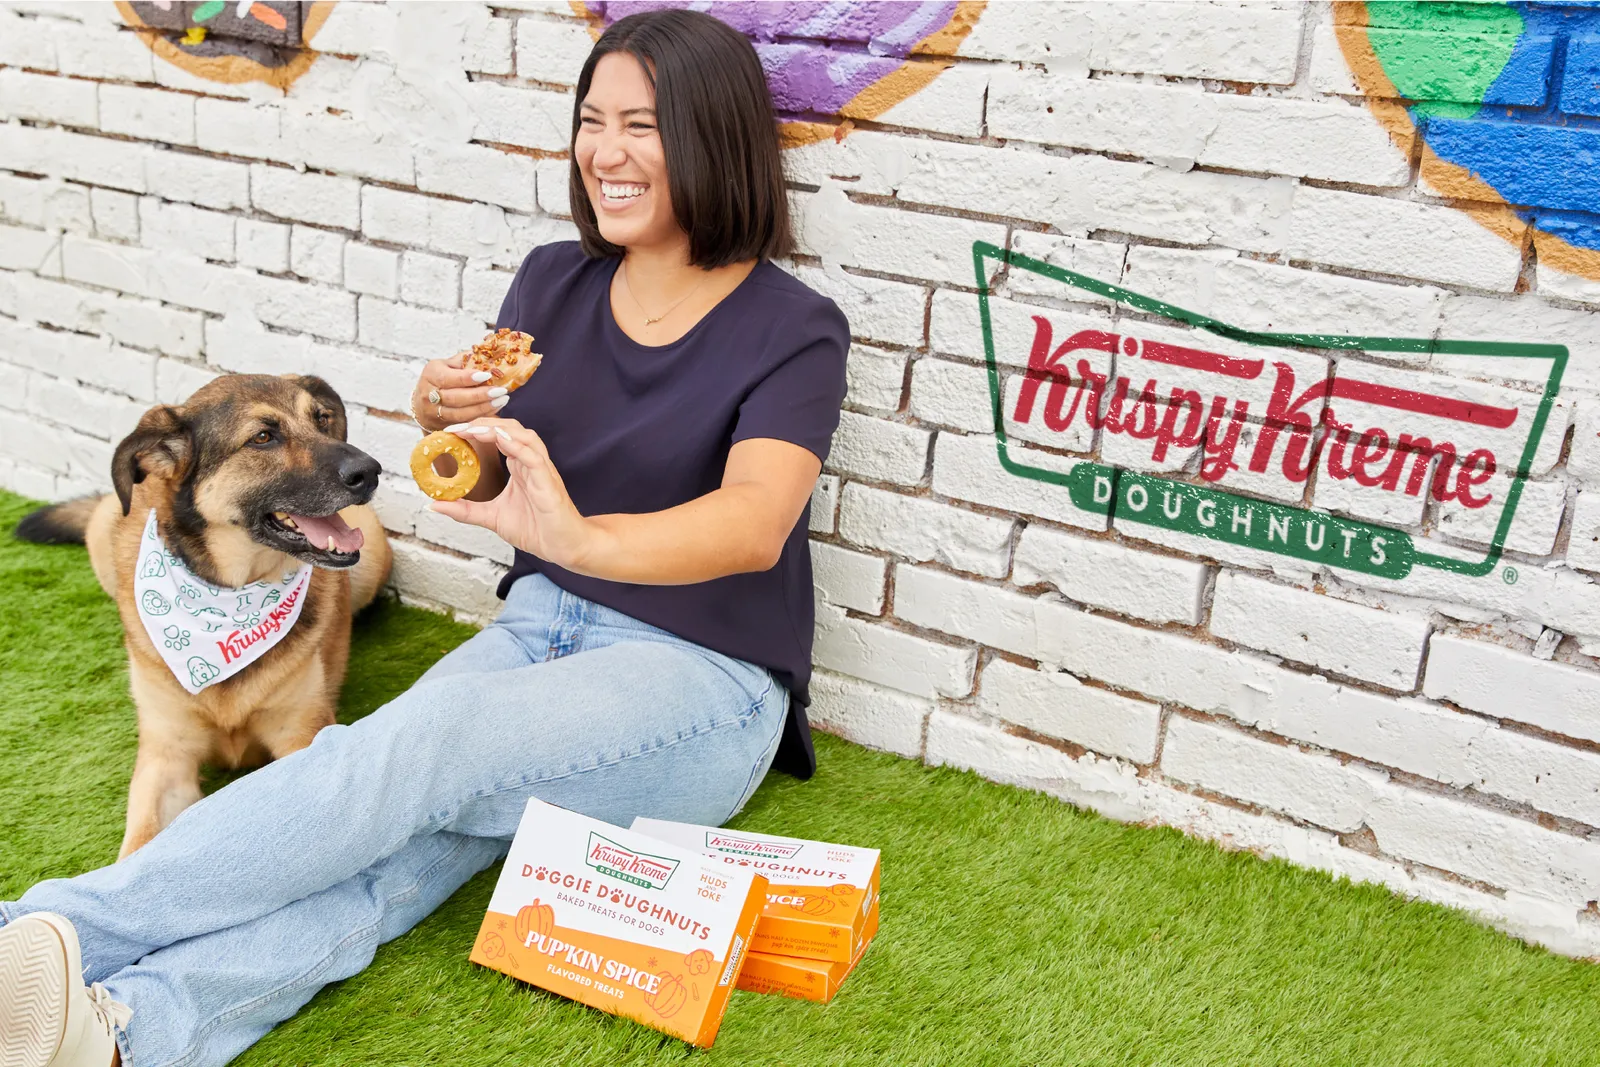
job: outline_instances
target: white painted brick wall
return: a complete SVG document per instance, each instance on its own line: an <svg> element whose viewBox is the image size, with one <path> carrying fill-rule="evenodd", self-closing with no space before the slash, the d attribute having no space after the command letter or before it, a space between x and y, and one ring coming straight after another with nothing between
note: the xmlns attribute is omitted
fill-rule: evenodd
<svg viewBox="0 0 1600 1067"><path fill-rule="evenodd" d="M1556 950L1600 956L1600 933L1583 912L1600 872L1600 583L1600 281L1555 269L1489 228L1503 207L1435 197L1345 67L1327 4L994 4L984 8L947 69L861 127L786 152L802 254L785 268L839 305L852 325L847 405L809 512L818 607L812 722L863 744L1020 784L1131 822L1156 823L1454 906ZM572 87L592 40L586 23L552 0L498 4L338 4L314 43L323 53L287 94L258 83L213 83L158 59L109 4L0 6L0 486L46 499L105 489L113 444L151 402L179 402L220 371L321 373L347 401L352 438L388 469L375 505L395 538L395 586L407 600L486 621L510 547L430 513L405 472L417 428L404 417L419 366L479 337L531 246L574 237L567 194ZM1013 418L1040 315L1057 343L1082 330L1173 337L1101 296L1014 268L993 276L989 306L1011 471L999 460L971 248L978 239L1248 330L1566 344L1571 359L1501 559L1483 576L1418 564L1402 579L1331 568L1082 510L1062 483L1083 460L1152 467L1148 443L1078 425L1063 433ZM1453 560L1482 560L1499 514L1319 479L1312 503L1403 526L1420 551ZM1503 377L1518 410L1534 402L1549 367L1541 360L1478 360L1419 348L1382 357L1433 382ZM1300 505L1305 486L1239 470L1222 487ZM1344 351L1373 380L1408 387L1361 351ZM1252 418L1262 417L1275 368L1254 378ZM1338 834L1366 829L1378 855L1344 846ZM1206 375L1166 366L1160 379L1204 384ZM1149 377L1123 352L1115 373ZM1241 352L1187 332L1181 342ZM1323 364L1305 357L1302 390Z"/></svg>

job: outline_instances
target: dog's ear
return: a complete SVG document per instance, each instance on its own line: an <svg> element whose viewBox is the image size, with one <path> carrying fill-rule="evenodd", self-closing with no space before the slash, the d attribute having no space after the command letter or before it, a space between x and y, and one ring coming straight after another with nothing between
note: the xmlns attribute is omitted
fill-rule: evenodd
<svg viewBox="0 0 1600 1067"><path fill-rule="evenodd" d="M181 408L161 404L147 411L130 434L119 443L112 459L112 481L124 515L129 514L133 486L152 473L177 481L186 475L193 457L194 444L190 428Z"/></svg>
<svg viewBox="0 0 1600 1067"><path fill-rule="evenodd" d="M347 421L345 407L337 392L322 378L311 375L287 374L283 376L307 391L320 404L331 410L333 414L333 425L329 427L328 432L340 441L347 441Z"/></svg>

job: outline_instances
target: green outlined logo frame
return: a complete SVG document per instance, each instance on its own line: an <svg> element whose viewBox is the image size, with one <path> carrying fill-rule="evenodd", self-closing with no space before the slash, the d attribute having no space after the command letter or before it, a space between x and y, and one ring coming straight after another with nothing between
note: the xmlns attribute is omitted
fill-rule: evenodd
<svg viewBox="0 0 1600 1067"><path fill-rule="evenodd" d="M1404 578L1415 564L1476 578L1492 573L1499 561L1527 478L1561 384L1569 354L1564 344L1496 342L1325 334L1272 333L1247 330L987 242L976 241L972 251L997 452L1001 467L1012 475L1066 488L1078 508L1105 514L1109 520L1159 525L1213 540L1390 578ZM1145 313L1160 316L1244 344L1329 350L1435 354L1510 359L1549 359L1550 369L1487 552L1481 560L1462 560L1417 549L1407 531L1165 478L1085 460L1066 473L1020 461L1011 456L1005 422L1003 390L995 348L986 259L1011 268L1024 270ZM1149 505L1158 491L1166 501L1192 502L1196 515L1209 506L1214 523L1175 525L1161 521L1162 510ZM1310 552L1309 522L1318 523L1325 546L1329 530L1344 538L1345 559L1324 551ZM1296 522L1306 529L1305 550L1294 550L1291 529ZM1369 553L1350 562L1350 545L1357 537ZM1244 538L1237 536L1239 508L1248 509ZM1146 503L1136 510L1128 504L1135 490ZM1231 510L1235 520L1231 527L1215 519Z"/></svg>

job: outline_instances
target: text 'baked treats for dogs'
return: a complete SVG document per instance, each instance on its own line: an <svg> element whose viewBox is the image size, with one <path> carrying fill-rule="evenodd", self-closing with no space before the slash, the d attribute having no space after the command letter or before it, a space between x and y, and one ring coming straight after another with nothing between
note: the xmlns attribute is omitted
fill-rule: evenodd
<svg viewBox="0 0 1600 1067"><path fill-rule="evenodd" d="M877 898L881 865L879 850L740 831L735 831L639 817L632 822L632 829L685 849L695 849L716 860L722 871L751 870L768 879L767 901L752 946L755 951L850 964L867 940L868 917Z"/></svg>
<svg viewBox="0 0 1600 1067"><path fill-rule="evenodd" d="M626 1017L704 1048L711 1046L745 957L768 888L759 872L708 864L700 854L530 798L470 956L472 961L599 1009Z"/></svg>

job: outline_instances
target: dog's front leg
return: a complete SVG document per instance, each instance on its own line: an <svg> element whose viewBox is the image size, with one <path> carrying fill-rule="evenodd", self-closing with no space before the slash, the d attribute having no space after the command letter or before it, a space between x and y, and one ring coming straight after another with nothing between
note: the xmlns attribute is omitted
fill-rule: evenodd
<svg viewBox="0 0 1600 1067"><path fill-rule="evenodd" d="M200 765L209 749L210 734L180 709L169 705L153 709L141 703L139 719L139 746L129 791L125 834L118 858L123 858L144 845L183 810L201 798Z"/></svg>

